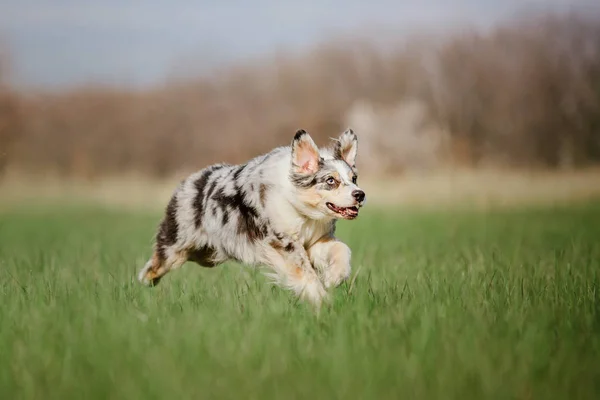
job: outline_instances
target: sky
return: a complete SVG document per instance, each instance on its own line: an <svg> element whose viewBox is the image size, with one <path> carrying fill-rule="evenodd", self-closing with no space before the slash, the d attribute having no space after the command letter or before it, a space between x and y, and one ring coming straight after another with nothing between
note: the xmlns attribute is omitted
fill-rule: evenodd
<svg viewBox="0 0 600 400"><path fill-rule="evenodd" d="M344 36L374 34L382 30L399 35L415 30L444 29L467 24L484 28L530 9L562 11L572 8L600 8L600 1L594 0L368 0L251 0L0 0L0 49L10 54L11 80L16 86L29 87L62 88L87 83L107 83L138 86L146 86L156 84L177 73L198 73L250 58L255 58L283 49L296 51L324 41L333 35Z"/></svg>

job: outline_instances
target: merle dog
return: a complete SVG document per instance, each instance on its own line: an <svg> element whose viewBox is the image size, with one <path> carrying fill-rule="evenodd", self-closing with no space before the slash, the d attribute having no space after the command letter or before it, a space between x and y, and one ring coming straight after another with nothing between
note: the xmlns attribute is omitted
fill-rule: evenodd
<svg viewBox="0 0 600 400"><path fill-rule="evenodd" d="M291 290L318 307L327 294L326 289L336 286L349 277L351 253L349 247L334 237L336 219L355 219L365 202L365 193L357 185L357 173L355 162L357 151L357 135L349 128L328 147L319 149L306 131L300 130L296 133L290 146L277 148L242 165L215 164L193 174L179 184L168 204L164 218L159 227L153 254L139 274L139 281L154 286L168 272L191 260L204 267L212 267L228 260L235 260L244 264L269 267L270 276L280 285Z"/></svg>

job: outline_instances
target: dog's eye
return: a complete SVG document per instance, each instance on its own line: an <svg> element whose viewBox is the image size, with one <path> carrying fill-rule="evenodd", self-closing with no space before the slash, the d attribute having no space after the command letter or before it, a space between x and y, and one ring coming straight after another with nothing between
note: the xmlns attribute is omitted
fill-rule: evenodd
<svg viewBox="0 0 600 400"><path fill-rule="evenodd" d="M326 181L326 182L328 185L332 185L333 186L336 182L336 181L333 177L329 177Z"/></svg>
<svg viewBox="0 0 600 400"><path fill-rule="evenodd" d="M356 175L352 177L352 183L355 184L356 184L357 180L357 176Z"/></svg>

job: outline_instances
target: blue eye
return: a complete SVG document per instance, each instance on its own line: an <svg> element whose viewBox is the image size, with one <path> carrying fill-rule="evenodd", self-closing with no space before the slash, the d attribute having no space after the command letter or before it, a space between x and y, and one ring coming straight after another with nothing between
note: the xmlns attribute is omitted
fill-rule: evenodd
<svg viewBox="0 0 600 400"><path fill-rule="evenodd" d="M336 182L334 178L332 177L331 177L327 179L326 182L329 185L334 185Z"/></svg>

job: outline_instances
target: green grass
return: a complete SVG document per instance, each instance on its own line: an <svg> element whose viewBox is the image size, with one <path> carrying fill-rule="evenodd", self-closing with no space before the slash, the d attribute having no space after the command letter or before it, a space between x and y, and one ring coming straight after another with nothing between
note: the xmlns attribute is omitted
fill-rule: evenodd
<svg viewBox="0 0 600 400"><path fill-rule="evenodd" d="M190 263L166 277L157 288L144 288L132 279L150 254L151 239L160 214L134 214L87 208L5 211L0 216L0 398L155 399L213 398L276 399L390 398L433 399L551 399L600 398L600 203L568 207L480 213L411 213L399 210L393 213L367 209L357 221L339 223L339 236L353 248L353 271L361 270L352 285L346 283L334 292L332 304L316 317L308 306L295 301L288 293L268 285L261 275L235 264L207 270Z"/></svg>

